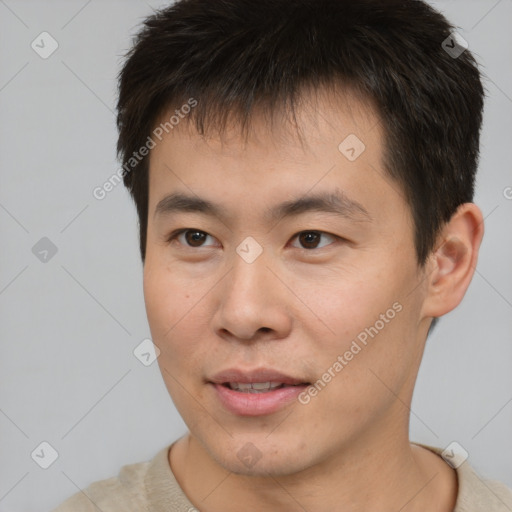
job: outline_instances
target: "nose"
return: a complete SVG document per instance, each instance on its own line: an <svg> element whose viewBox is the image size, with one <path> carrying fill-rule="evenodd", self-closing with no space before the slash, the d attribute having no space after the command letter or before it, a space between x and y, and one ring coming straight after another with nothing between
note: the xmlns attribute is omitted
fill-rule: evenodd
<svg viewBox="0 0 512 512"><path fill-rule="evenodd" d="M234 259L233 268L222 282L223 284L215 288L216 309L213 319L215 332L221 337L245 340L283 338L289 335L292 327L291 308L286 307L290 299L288 290L276 276L275 270L270 270L267 259L262 256L252 263L248 263L237 255Z"/></svg>

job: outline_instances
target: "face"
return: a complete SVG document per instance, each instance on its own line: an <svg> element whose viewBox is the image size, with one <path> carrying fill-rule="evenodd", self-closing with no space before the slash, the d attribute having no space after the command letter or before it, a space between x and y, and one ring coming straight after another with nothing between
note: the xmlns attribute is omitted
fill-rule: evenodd
<svg viewBox="0 0 512 512"><path fill-rule="evenodd" d="M302 144L287 123L270 128L262 117L253 117L251 135L246 143L234 127L221 137L201 137L184 121L151 150L146 259L144 269L144 294L152 338L161 351L158 360L167 389L191 433L216 463L235 473L257 475L294 473L333 459L336 454L380 441L391 432L408 434L408 409L402 404L410 402L428 325L421 312L425 296L424 277L416 262L411 214L399 186L382 170L383 135L376 116L354 99L333 108L334 99L320 98L314 109L304 109L300 117ZM230 388L241 382L287 384L274 390L250 391Z"/></svg>

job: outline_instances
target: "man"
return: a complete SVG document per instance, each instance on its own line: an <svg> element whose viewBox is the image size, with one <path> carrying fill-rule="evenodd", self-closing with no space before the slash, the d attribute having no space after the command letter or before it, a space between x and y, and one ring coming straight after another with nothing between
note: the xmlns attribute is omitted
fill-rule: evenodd
<svg viewBox="0 0 512 512"><path fill-rule="evenodd" d="M164 382L190 433L159 452L152 461L123 467L118 477L96 483L67 501L57 511L287 511L348 511L459 512L512 510L512 492L497 482L483 481L454 450L422 446L409 441L410 402L431 323L460 304L473 275L484 230L481 210L472 203L484 96L478 70L470 51L459 45L449 23L423 1L381 0L182 0L147 19L121 72L118 108L119 143L124 181L133 196L139 216L146 310Z"/></svg>

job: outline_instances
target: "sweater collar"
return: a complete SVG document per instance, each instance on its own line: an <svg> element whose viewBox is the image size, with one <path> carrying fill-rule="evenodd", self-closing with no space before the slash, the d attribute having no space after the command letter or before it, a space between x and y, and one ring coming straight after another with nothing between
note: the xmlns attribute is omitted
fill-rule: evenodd
<svg viewBox="0 0 512 512"><path fill-rule="evenodd" d="M149 508L148 512L160 512L168 510L182 510L186 512L198 512L178 483L169 463L169 453L176 441L170 445L158 452L151 461L144 482ZM483 480L476 473L466 460L456 470L458 485L457 499L454 512L467 512L480 509L475 504L480 503L489 510L494 510L493 505L498 509L505 504L499 495L502 491L495 483ZM443 449L419 443L412 443L429 450L441 457Z"/></svg>

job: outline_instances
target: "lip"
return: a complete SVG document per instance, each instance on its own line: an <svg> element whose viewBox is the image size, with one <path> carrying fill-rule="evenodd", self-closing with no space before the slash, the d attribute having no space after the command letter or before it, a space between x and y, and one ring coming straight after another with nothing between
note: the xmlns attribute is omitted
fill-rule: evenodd
<svg viewBox="0 0 512 512"><path fill-rule="evenodd" d="M232 413L241 416L256 416L272 414L285 407L291 403L297 400L298 395L304 391L308 386L307 384L290 387L281 388L263 393L246 393L234 390L221 384L209 383L212 386L217 397L223 406Z"/></svg>
<svg viewBox="0 0 512 512"><path fill-rule="evenodd" d="M212 387L217 398L226 410L234 414L242 416L256 416L272 414L296 401L298 396L310 385L302 379L295 378L278 371L269 369L259 369L244 371L237 369L229 369L216 374L207 384ZM233 390L224 385L230 382L244 383L267 382L278 382L294 387L286 387L262 393L250 393Z"/></svg>
<svg viewBox="0 0 512 512"><path fill-rule="evenodd" d="M289 385L303 384L308 382L304 379L293 377L276 370L264 368L260 368L251 370L244 370L237 368L230 368L222 371L214 375L209 381L215 384L222 384L230 382L245 383L272 382L278 382Z"/></svg>

